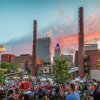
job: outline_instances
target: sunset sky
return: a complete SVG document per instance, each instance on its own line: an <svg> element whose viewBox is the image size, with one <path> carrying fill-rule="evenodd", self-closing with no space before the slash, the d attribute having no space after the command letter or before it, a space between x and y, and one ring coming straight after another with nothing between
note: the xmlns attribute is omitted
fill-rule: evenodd
<svg viewBox="0 0 100 100"><path fill-rule="evenodd" d="M85 14L85 18L91 15L97 11L98 10L100 10L100 0L0 0L0 38L0 43L4 43L9 41L10 40L14 39L19 38L32 33L32 23L34 19L37 19L38 21L38 32L45 29L53 24L53 25L57 23L58 24L61 22L59 21L65 20L66 22L66 23L70 24L75 21L77 22L77 11L80 6L83 6L84 8ZM38 33L41 34L45 34L43 33Z"/></svg>
<svg viewBox="0 0 100 100"><path fill-rule="evenodd" d="M97 35L99 35L100 31L100 0L0 0L0 44L5 44L7 47L9 52L13 51L13 53L16 53L17 51L14 47L15 45L20 46L17 48L21 48L21 46L26 47L28 46L27 50L29 48L32 38L33 24L33 20L36 19L38 22L38 37L40 37L49 36L53 38L53 42L55 43L59 41L61 42L60 38L58 37L62 37L66 35L66 37L73 36L71 37L76 37L71 35L77 35L78 31L78 8L82 6L84 7L84 14L85 30L85 34L96 34L97 38L100 39ZM67 40L64 38L62 42L66 42L64 39ZM14 48L12 51L11 48ZM91 35L86 35L89 36ZM68 43L68 38L67 41Z"/></svg>

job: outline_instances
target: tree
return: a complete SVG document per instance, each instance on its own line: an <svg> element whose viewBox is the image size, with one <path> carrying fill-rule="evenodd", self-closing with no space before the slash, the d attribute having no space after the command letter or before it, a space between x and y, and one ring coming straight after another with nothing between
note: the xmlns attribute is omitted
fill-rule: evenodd
<svg viewBox="0 0 100 100"><path fill-rule="evenodd" d="M30 74L28 74L28 77L29 81L32 81L32 75Z"/></svg>
<svg viewBox="0 0 100 100"><path fill-rule="evenodd" d="M4 82L5 79L4 74L4 73L1 69L0 72L0 83Z"/></svg>
<svg viewBox="0 0 100 100"><path fill-rule="evenodd" d="M69 81L70 77L71 79L71 74L69 73L69 69L71 65L69 65L71 64L62 58L58 58L54 64L53 67L54 68L53 73L54 78L56 82L62 84L60 83L64 83L68 81Z"/></svg>
<svg viewBox="0 0 100 100"><path fill-rule="evenodd" d="M16 70L15 64L8 63L4 62L3 62L1 63L0 64L0 82L4 82L5 79L7 74L17 71Z"/></svg>
<svg viewBox="0 0 100 100"><path fill-rule="evenodd" d="M0 63L0 70L2 70L4 74L7 74L13 72L15 69L15 65L13 64L8 63L4 62Z"/></svg>

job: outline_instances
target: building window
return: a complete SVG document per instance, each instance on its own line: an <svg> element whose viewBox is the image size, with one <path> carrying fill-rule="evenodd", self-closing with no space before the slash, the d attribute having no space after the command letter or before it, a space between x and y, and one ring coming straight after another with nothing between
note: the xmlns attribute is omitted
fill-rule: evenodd
<svg viewBox="0 0 100 100"><path fill-rule="evenodd" d="M45 72L47 72L47 69L45 69Z"/></svg>
<svg viewBox="0 0 100 100"><path fill-rule="evenodd" d="M71 60L68 60L66 61L71 62Z"/></svg>
<svg viewBox="0 0 100 100"><path fill-rule="evenodd" d="M97 63L97 67L100 68L100 59L98 59Z"/></svg>
<svg viewBox="0 0 100 100"><path fill-rule="evenodd" d="M49 68L49 73L51 73L51 68Z"/></svg>
<svg viewBox="0 0 100 100"><path fill-rule="evenodd" d="M87 64L89 63L85 62L85 66L89 65Z"/></svg>
<svg viewBox="0 0 100 100"><path fill-rule="evenodd" d="M98 59L98 64L100 64L100 59Z"/></svg>
<svg viewBox="0 0 100 100"><path fill-rule="evenodd" d="M100 64L97 64L97 67L100 68Z"/></svg>
<svg viewBox="0 0 100 100"><path fill-rule="evenodd" d="M17 66L20 67L20 63L19 62Z"/></svg>
<svg viewBox="0 0 100 100"><path fill-rule="evenodd" d="M40 73L43 73L43 70L40 70Z"/></svg>

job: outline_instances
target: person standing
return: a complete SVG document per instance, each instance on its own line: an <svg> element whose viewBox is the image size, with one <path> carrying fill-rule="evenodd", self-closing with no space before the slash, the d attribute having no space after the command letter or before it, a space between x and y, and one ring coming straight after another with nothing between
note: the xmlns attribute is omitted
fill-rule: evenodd
<svg viewBox="0 0 100 100"><path fill-rule="evenodd" d="M16 87L15 92L13 96L13 100L20 100L20 92L18 88L17 89Z"/></svg>
<svg viewBox="0 0 100 100"><path fill-rule="evenodd" d="M76 92L75 91L75 85L71 83L69 86L69 93L66 97L66 100L80 100L80 97L78 93Z"/></svg>
<svg viewBox="0 0 100 100"><path fill-rule="evenodd" d="M93 91L93 99L96 100L100 100L100 91L99 91L97 83L93 83L92 87Z"/></svg>
<svg viewBox="0 0 100 100"><path fill-rule="evenodd" d="M13 90L11 90L13 89L9 90L7 96L7 100L13 100Z"/></svg>

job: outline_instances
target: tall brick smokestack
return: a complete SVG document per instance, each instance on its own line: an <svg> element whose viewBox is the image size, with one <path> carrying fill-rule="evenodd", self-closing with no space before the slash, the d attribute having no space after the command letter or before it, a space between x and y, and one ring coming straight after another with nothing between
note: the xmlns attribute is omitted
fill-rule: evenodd
<svg viewBox="0 0 100 100"><path fill-rule="evenodd" d="M83 7L80 7L79 10L79 40L78 44L79 42L78 47L79 53L78 54L79 68L79 75L82 79L84 76L84 27L83 14Z"/></svg>
<svg viewBox="0 0 100 100"><path fill-rule="evenodd" d="M32 74L33 76L37 76L37 71L36 58L36 47L37 35L37 22L38 21L34 20L33 25L33 46L32 50L33 48L32 53Z"/></svg>

